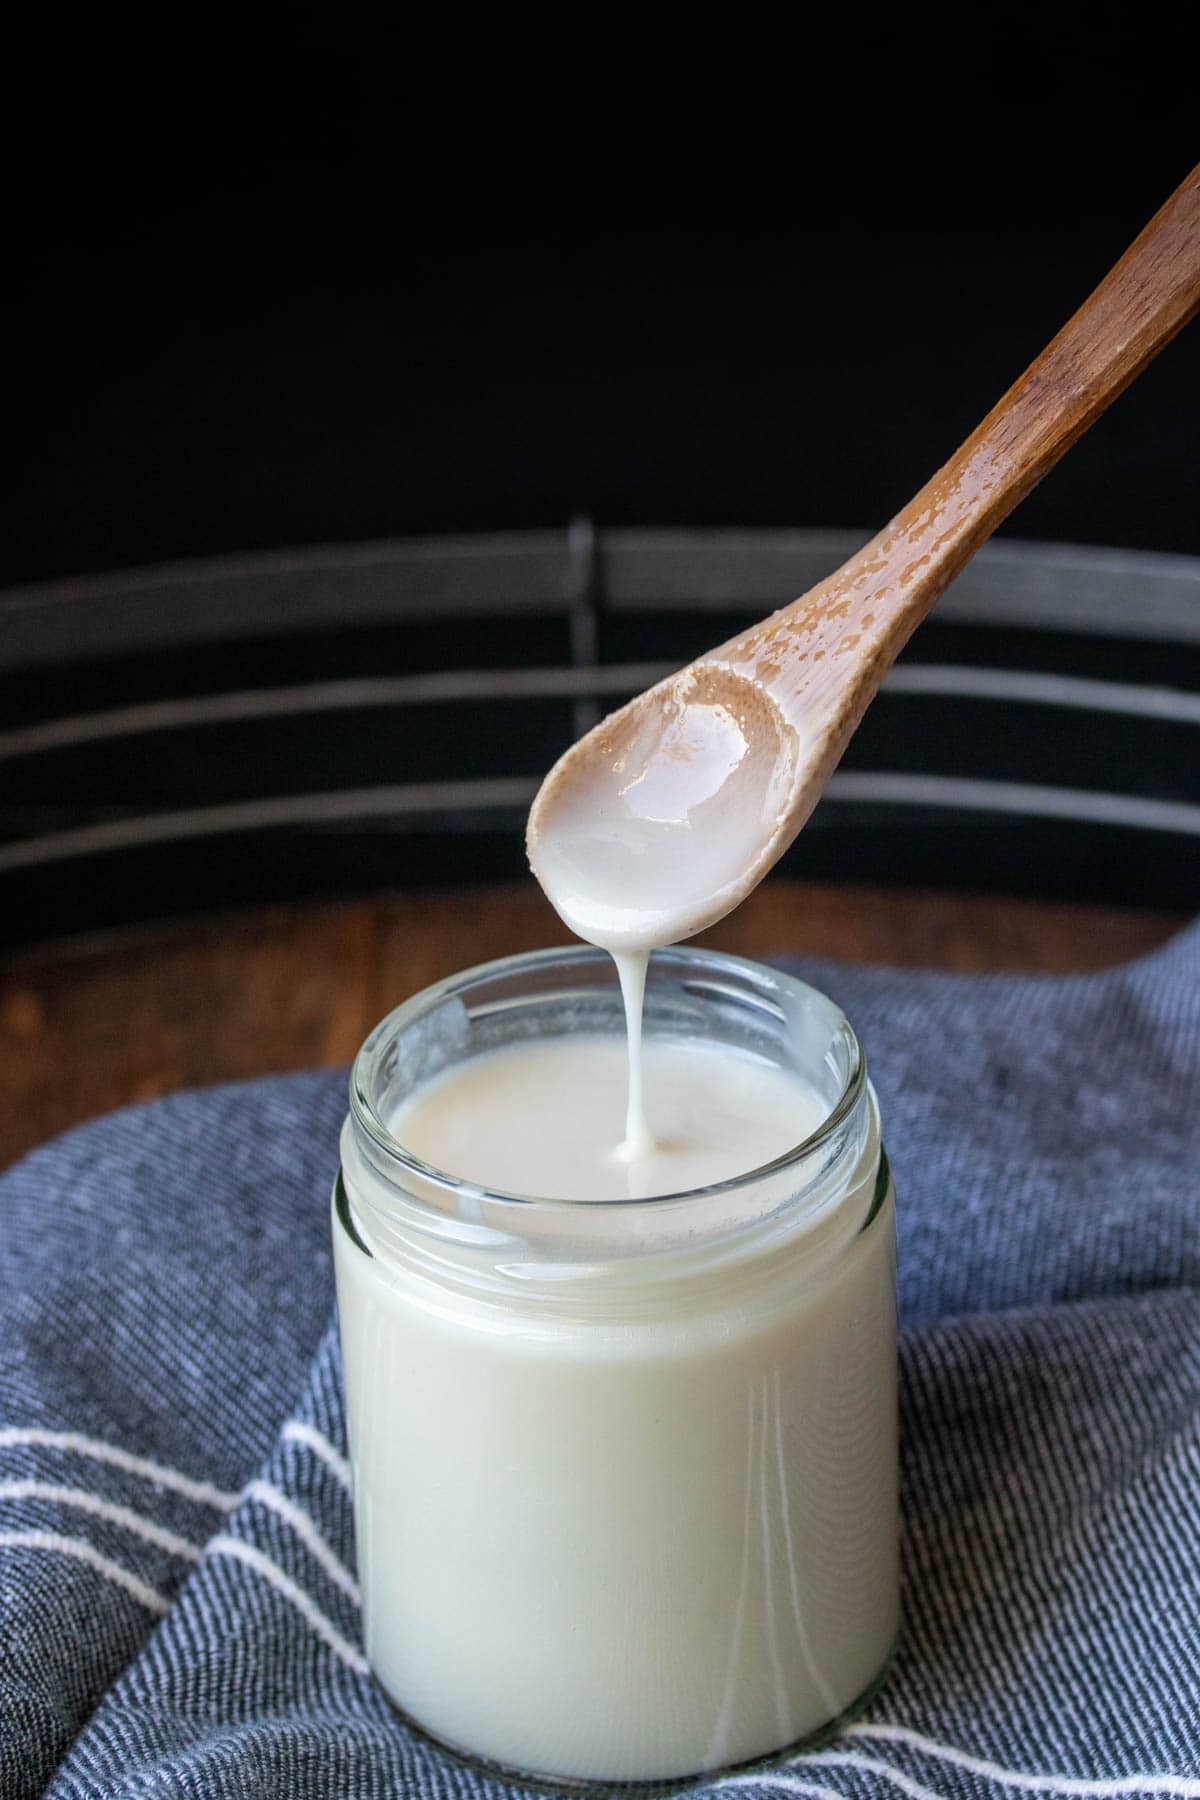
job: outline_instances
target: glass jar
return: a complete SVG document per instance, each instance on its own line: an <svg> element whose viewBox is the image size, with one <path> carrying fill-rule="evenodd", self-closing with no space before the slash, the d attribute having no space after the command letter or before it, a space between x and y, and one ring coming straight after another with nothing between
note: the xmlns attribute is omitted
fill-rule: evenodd
<svg viewBox="0 0 1200 1800"><path fill-rule="evenodd" d="M645 1001L646 1036L711 1041L802 1074L828 1107L820 1129L767 1167L684 1195L570 1203L491 1192L420 1163L392 1135L387 1122L417 1086L465 1059L516 1041L625 1030L612 960L586 946L505 959L441 982L394 1011L370 1035L354 1063L333 1226L367 1656L384 1691L405 1717L459 1753L555 1781L669 1780L738 1764L796 1744L853 1708L882 1676L897 1627L898 1561L893 1189L859 1042L837 1007L801 981L742 960L684 946L652 957Z"/></svg>

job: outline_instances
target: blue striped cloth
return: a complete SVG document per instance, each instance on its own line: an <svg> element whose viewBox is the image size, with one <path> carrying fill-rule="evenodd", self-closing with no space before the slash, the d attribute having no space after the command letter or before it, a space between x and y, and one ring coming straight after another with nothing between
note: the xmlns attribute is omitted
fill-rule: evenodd
<svg viewBox="0 0 1200 1800"><path fill-rule="evenodd" d="M769 1770L700 1784L700 1793L939 1796L1200 1794L1200 926L1122 970L1065 981L805 967L844 1006L865 1036L881 1096L900 1204L905 1630L890 1683L861 1719L824 1748ZM398 1723L367 1673L361 1645L326 1212L345 1077L323 1073L181 1096L107 1118L48 1145L0 1179L0 1792L7 1796L500 1796L520 1789L467 1772Z"/></svg>

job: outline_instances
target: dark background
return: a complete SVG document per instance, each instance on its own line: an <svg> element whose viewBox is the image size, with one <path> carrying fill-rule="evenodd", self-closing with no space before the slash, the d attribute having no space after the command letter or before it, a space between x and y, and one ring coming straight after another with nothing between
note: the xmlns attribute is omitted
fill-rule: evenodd
<svg viewBox="0 0 1200 1800"><path fill-rule="evenodd" d="M847 11L841 16L693 9L400 13L373 18L301 9L251 37L245 20L185 11L118 37L110 24L50 21L40 43L9 44L6 436L13 455L0 544L0 584L224 551L460 530L558 525L582 510L603 523L877 526L921 483L1063 321L1196 159L1190 51L1136 8L1099 6L1013 14ZM1200 552L1199 331L1169 350L1022 508L1011 528L1020 536Z"/></svg>

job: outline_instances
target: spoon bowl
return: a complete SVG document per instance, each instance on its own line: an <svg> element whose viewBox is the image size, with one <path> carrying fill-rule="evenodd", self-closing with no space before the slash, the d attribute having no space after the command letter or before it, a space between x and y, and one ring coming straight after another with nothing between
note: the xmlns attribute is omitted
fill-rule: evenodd
<svg viewBox="0 0 1200 1800"><path fill-rule="evenodd" d="M530 814L527 851L535 873L572 931L610 950L628 950L645 943L681 941L737 904L777 857L776 835L784 829L803 754L799 736L771 696L750 675L703 660L668 678L620 709L565 753L543 783Z"/></svg>

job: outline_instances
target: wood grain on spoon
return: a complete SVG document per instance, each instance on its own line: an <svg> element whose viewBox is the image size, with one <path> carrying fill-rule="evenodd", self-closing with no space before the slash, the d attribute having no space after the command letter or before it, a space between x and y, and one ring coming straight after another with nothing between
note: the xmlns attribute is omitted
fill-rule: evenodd
<svg viewBox="0 0 1200 1800"><path fill-rule="evenodd" d="M1189 175L1092 295L940 471L884 529L832 575L795 601L627 704L569 750L546 778L531 810L527 840L531 865L562 916L581 935L613 948L687 937L729 912L774 864L806 821L889 666L945 587L1015 506L1200 307L1200 167Z"/></svg>

